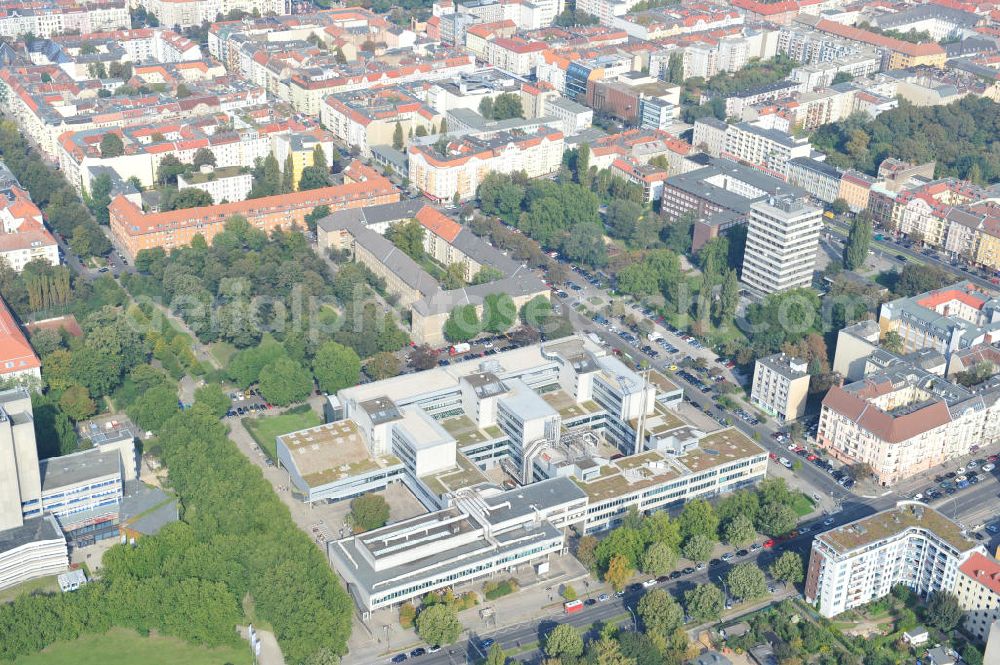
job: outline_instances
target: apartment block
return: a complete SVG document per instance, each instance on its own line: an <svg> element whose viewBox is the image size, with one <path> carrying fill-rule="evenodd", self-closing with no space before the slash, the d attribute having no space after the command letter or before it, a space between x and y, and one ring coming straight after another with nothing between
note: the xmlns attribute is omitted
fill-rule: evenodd
<svg viewBox="0 0 1000 665"><path fill-rule="evenodd" d="M786 178L788 173L788 162L794 158L811 156L812 149L808 139L794 137L786 132L764 126L747 122L727 126L726 135L726 147L723 156L742 162L780 178Z"/></svg>
<svg viewBox="0 0 1000 665"><path fill-rule="evenodd" d="M491 138L468 137L450 141L443 154L433 145L416 145L411 147L408 156L410 182L433 201L466 200L473 197L482 179L490 172L509 173L525 171L529 177L537 177L556 172L561 164L564 142L562 132L541 126L533 135L499 133Z"/></svg>
<svg viewBox="0 0 1000 665"><path fill-rule="evenodd" d="M804 415L810 379L807 363L803 360L780 353L758 359L755 363L750 402L773 417L780 423L791 422Z"/></svg>
<svg viewBox="0 0 1000 665"><path fill-rule="evenodd" d="M973 447L988 445L1000 439L1000 409L996 397L1000 388L1000 382L996 376L971 389L943 378L942 372L925 369L923 363L896 356L884 350L877 350L868 360L863 378L843 386L833 386L824 398L816 437L817 443L834 457L848 464L864 463L870 465L874 475L882 485L887 486L970 452Z"/></svg>
<svg viewBox="0 0 1000 665"><path fill-rule="evenodd" d="M70 33L85 35L109 30L128 29L131 23L128 4L123 0L104 0L97 2L64 2L57 0L45 0L41 2L21 2L5 3L0 12L0 36L14 40L26 34L33 34L40 39Z"/></svg>
<svg viewBox="0 0 1000 665"><path fill-rule="evenodd" d="M831 203L840 196L841 171L833 166L809 157L797 157L788 161L787 166L787 181L802 188L818 199L826 203Z"/></svg>
<svg viewBox="0 0 1000 665"><path fill-rule="evenodd" d="M198 173L187 175L178 175L178 189L191 188L202 190L209 194L215 203L242 201L246 199L252 187L252 176L245 168L233 166L217 169L209 165L205 165L200 168Z"/></svg>
<svg viewBox="0 0 1000 665"><path fill-rule="evenodd" d="M4 191L0 191L0 257L16 272L21 272L27 263L39 260L54 266L60 265L59 252L55 239L46 227L41 210L34 204L26 191L16 185Z"/></svg>
<svg viewBox="0 0 1000 665"><path fill-rule="evenodd" d="M116 246L132 260L140 250L161 247L168 250L189 244L197 234L210 243L213 237L224 229L226 222L235 215L244 216L253 227L269 232L275 228L289 229L295 227L305 228L305 216L318 206L325 205L334 210L399 201L399 191L385 178L369 167L353 162L345 171L345 184L243 201L189 209L146 214L131 200L124 196L117 196L109 207L111 228Z"/></svg>
<svg viewBox="0 0 1000 665"><path fill-rule="evenodd" d="M41 376L40 372L41 362L15 318L5 302L0 298L0 379L40 390L41 384Z"/></svg>
<svg viewBox="0 0 1000 665"><path fill-rule="evenodd" d="M888 595L895 584L903 584L922 596L939 591L952 592L961 573L959 569L970 558L983 552L983 548L968 537L960 526L932 508L918 502L902 501L896 507L819 534L813 539L805 585L805 601L815 604L821 616L830 618Z"/></svg>
<svg viewBox="0 0 1000 665"><path fill-rule="evenodd" d="M975 552L964 561L960 567L955 586L954 592L964 613L963 626L966 632L981 643L987 642L992 625L1000 619L1000 563L990 556Z"/></svg>
<svg viewBox="0 0 1000 665"><path fill-rule="evenodd" d="M807 287L811 284L822 225L822 210L799 199L787 195L753 203L750 207L747 241L741 280L749 287L765 294L778 292L801 287Z"/></svg>
<svg viewBox="0 0 1000 665"><path fill-rule="evenodd" d="M1000 303L993 294L984 291L972 283L960 282L946 287L907 298L902 298L887 302L881 306L878 320L882 336L891 331L897 333L901 339L903 354L926 349L933 349L947 358L956 351L1000 341Z"/></svg>
<svg viewBox="0 0 1000 665"><path fill-rule="evenodd" d="M372 91L353 91L335 94L326 98L320 113L323 126L347 144L358 147L362 156L370 157L372 145L393 145L397 125L402 133L404 146L410 142L414 133L436 134L444 115L436 112L404 89L394 87Z"/></svg>

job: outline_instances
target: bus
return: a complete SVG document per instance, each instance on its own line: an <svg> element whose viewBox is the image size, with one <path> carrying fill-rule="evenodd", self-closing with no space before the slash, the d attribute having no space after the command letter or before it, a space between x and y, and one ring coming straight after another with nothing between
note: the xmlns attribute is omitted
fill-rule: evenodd
<svg viewBox="0 0 1000 665"><path fill-rule="evenodd" d="M564 603L564 612L567 614L578 612L583 610L584 606L583 601L579 600L572 600Z"/></svg>

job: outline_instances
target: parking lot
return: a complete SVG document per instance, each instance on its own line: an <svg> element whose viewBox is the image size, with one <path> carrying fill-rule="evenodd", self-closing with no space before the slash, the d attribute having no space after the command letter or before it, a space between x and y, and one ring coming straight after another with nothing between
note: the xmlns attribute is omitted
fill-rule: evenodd
<svg viewBox="0 0 1000 665"><path fill-rule="evenodd" d="M251 388L244 391L234 391L229 394L231 405L225 417L239 417L272 409L272 405L266 402L256 388Z"/></svg>

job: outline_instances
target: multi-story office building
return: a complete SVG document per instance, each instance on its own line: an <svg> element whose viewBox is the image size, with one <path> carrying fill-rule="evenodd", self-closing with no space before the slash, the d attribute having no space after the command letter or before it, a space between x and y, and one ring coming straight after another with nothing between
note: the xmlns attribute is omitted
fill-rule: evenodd
<svg viewBox="0 0 1000 665"><path fill-rule="evenodd" d="M279 459L307 500L348 498L399 481L407 486L430 513L330 544L329 555L365 615L374 609L394 605L436 589L526 565L541 564L564 548L565 529L588 534L618 525L633 507L643 513L679 505L693 497L709 497L750 485L765 477L767 452L740 431L728 428L705 434L680 419L673 407L681 398L681 391L658 372L642 377L584 337L572 337L342 390L327 399L329 424L278 438ZM521 486L503 493L496 483L501 476Z"/></svg>
<svg viewBox="0 0 1000 665"><path fill-rule="evenodd" d="M960 567L955 586L954 592L964 613L963 628L979 642L986 642L992 625L1000 619L1000 564L992 557L976 552L971 555Z"/></svg>
<svg viewBox="0 0 1000 665"><path fill-rule="evenodd" d="M960 574L959 568L970 557L983 552L983 548L967 537L960 526L932 508L918 502L902 501L894 508L857 520L818 535L813 541L805 587L806 602L814 603L822 617L832 617L888 595L895 584L903 584L923 596L939 591L952 591Z"/></svg>
<svg viewBox="0 0 1000 665"><path fill-rule="evenodd" d="M822 225L822 210L790 195L752 203L749 214L749 224L743 270L741 278L746 285L764 294L807 286L811 284Z"/></svg>
<svg viewBox="0 0 1000 665"><path fill-rule="evenodd" d="M780 423L790 422L802 416L805 411L810 379L807 363L803 360L780 353L758 359L755 364L751 395L751 402L756 406L775 418Z"/></svg>
<svg viewBox="0 0 1000 665"><path fill-rule="evenodd" d="M824 398L817 433L817 443L835 457L849 464L865 463L871 466L874 476L884 485L889 485L970 452L973 446L985 446L1000 439L1000 403L997 399L1000 383L995 376L971 389L941 377L943 370L933 372L914 362L879 349L867 360L864 378L846 385L833 387Z"/></svg>

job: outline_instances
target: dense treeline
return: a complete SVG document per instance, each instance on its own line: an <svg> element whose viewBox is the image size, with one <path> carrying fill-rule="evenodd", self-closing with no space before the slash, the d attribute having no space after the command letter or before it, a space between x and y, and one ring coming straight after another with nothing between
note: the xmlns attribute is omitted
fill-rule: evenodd
<svg viewBox="0 0 1000 665"><path fill-rule="evenodd" d="M49 225L66 238L72 250L82 256L99 256L107 253L111 247L90 212L61 174L48 165L41 156L27 141L13 122L5 121L0 124L0 157L43 212Z"/></svg>
<svg viewBox="0 0 1000 665"><path fill-rule="evenodd" d="M969 96L946 106L916 107L902 100L898 109L885 112L872 120L863 115L855 115L843 121L822 126L813 133L811 140L815 148L827 154L829 163L842 168L855 168L874 175L879 164L889 156L913 163L937 162L935 176L940 177L955 176L982 185L1000 180L1000 105L986 98Z"/></svg>
<svg viewBox="0 0 1000 665"><path fill-rule="evenodd" d="M566 182L558 183L548 180L529 180L522 174L511 175L491 173L481 183L478 190L479 201L483 213L500 217L539 243L544 249L556 249L571 261L580 261L597 267L606 263L607 255L603 240L603 229L598 211L599 198L581 184Z"/></svg>
<svg viewBox="0 0 1000 665"><path fill-rule="evenodd" d="M0 608L0 659L10 659L38 651L54 641L73 639L84 633L100 633L117 624L145 633L152 629L199 644L210 646L236 642L235 624L260 618L273 626L288 663L306 663L343 655L350 630L351 603L318 549L293 524L288 513L256 468L234 448L217 416L197 403L193 409L165 421L154 444L169 467L171 484L178 493L183 507L183 520L164 529L159 535L140 540L134 547L120 544L105 554L101 579L73 594L23 597ZM253 616L243 615L251 607Z"/></svg>

